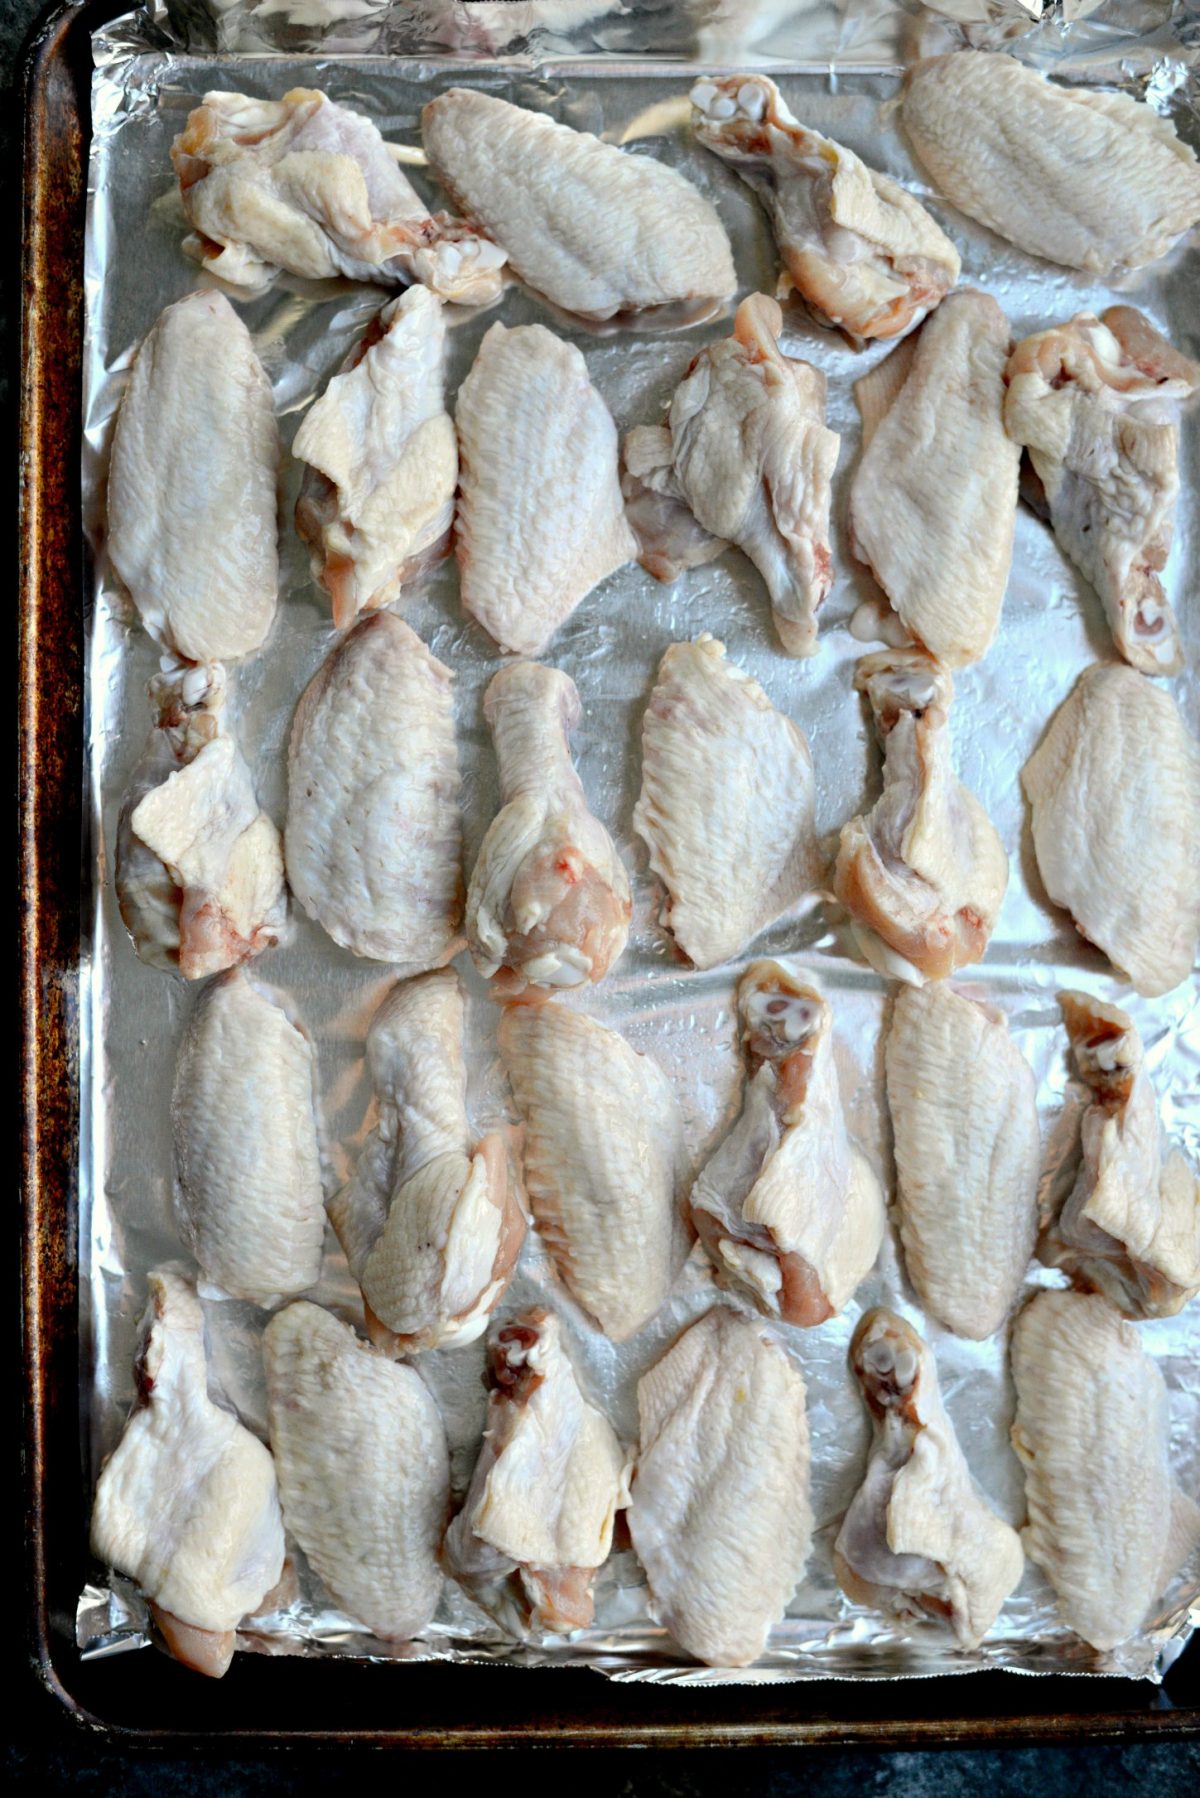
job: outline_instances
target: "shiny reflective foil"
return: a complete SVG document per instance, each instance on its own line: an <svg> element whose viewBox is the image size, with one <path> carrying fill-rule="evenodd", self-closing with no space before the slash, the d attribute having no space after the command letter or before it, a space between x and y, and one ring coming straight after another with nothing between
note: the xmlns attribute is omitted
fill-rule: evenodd
<svg viewBox="0 0 1200 1798"><path fill-rule="evenodd" d="M797 115L916 190L963 252L963 281L989 289L1009 313L1014 338L1118 298L1140 306L1182 350L1200 353L1200 283L1187 248L1114 288L1029 259L930 194L892 118L904 54L982 34L1060 74L1144 93L1197 142L1195 55L1171 31L1162 8L1108 2L1075 27L1055 13L1039 28L1024 3L965 5L965 27L917 5L558 4L378 6L371 0L275 0L210 9L189 1L121 18L98 35L87 250L84 494L94 565L90 618L91 933L85 963L81 1358L90 1474L117 1442L133 1393L131 1365L150 1267L187 1261L175 1222L169 1097L177 1043L199 991L138 961L119 917L111 883L117 809L152 722L145 689L159 656L105 565L103 492L112 422L135 347L163 307L206 279L180 248L185 226L167 152L193 104L212 86L274 97L302 83L363 110L399 145L415 182L439 205L420 154L419 107L444 86L467 82L679 167L716 203L734 244L742 292L773 291L778 261L764 213L732 171L689 139L686 97L695 67L769 66ZM449 1582L435 1624L413 1645L382 1645L333 1608L298 1553L295 1602L246 1622L240 1645L258 1652L590 1665L616 1679L694 1682L926 1675L987 1667L1161 1675L1200 1618L1197 1569L1178 1581L1144 1631L1111 1656L1096 1655L1057 1623L1051 1591L1032 1565L980 1651L963 1655L933 1624L906 1630L845 1601L832 1578L831 1541L862 1475L870 1427L845 1355L860 1311L882 1300L916 1321L934 1345L945 1398L973 1472L1008 1521L1023 1520L1022 1474L1008 1442L1014 1401L1004 1340L962 1342L924 1318L905 1279L894 1234L846 1314L817 1329L776 1331L808 1382L816 1536L804 1580L759 1665L736 1675L689 1665L649 1614L643 1575L624 1537L597 1581L596 1626L572 1639L514 1645ZM578 682L585 713L575 746L586 792L635 873L635 915L627 954L600 988L574 1000L660 1062L679 1094L698 1166L738 1114L743 1078L732 1004L738 965L701 973L682 966L656 921L661 900L630 822L640 780L639 723L661 654L672 641L711 631L806 733L816 768L819 825L832 849L840 825L876 798L881 760L851 676L862 647L846 627L867 586L850 557L843 519L860 433L850 385L885 349L855 353L793 311L782 346L827 372L830 424L843 437L835 489L836 584L825 608L819 655L796 662L779 653L761 580L735 551L665 587L631 564L596 588L556 637L547 656ZM1019 770L1081 669L1114 655L1099 603L1034 516L1022 509L1001 630L985 661L957 675L952 724L957 770L983 801L1010 854L1011 885L985 961L961 978L1002 1007L1037 1076L1045 1130L1060 1107L1067 1073L1057 989L1077 985L1127 1006L1142 1033L1168 1133L1200 1160L1200 1003L1193 983L1156 1002L1138 999L1046 900L1034 864ZM293 905L290 940L254 963L254 973L315 1041L328 1192L344 1181L373 1116L363 1033L393 978L387 966L353 959ZM263 651L230 671L232 718L265 806L283 823L286 740L296 699L333 643L330 613L292 526L298 468L285 456L281 505L282 594L278 623ZM843 1094L852 1130L887 1185L894 1184L880 1052L888 985L853 957L845 919L830 902L809 901L761 936L756 953L791 956L831 999ZM729 332L732 310L694 330L589 330L553 316L515 285L493 311L450 314L450 404L489 323L544 320L577 344L620 429L657 419L700 345ZM281 277L266 295L238 303L272 380L284 443L387 295L383 289ZM636 1440L636 1379L718 1294L698 1247L667 1306L634 1341L615 1347L585 1322L531 1233L502 1311L547 1301L564 1316L581 1376L629 1444ZM455 674L468 869L497 803L496 771L480 703L499 656L459 608L453 560L415 585L403 614ZM1171 1388L1174 1470L1185 1490L1200 1492L1200 1301L1177 1319L1141 1326ZM1200 729L1200 542L1193 503L1200 466L1200 422L1184 426L1184 499L1166 580L1193 664L1171 687ZM258 1309L205 1294L214 1384L253 1430L265 1430ZM482 1344L420 1357L449 1429L456 1496L463 1493L478 1445L484 1404ZM513 1117L495 1042L496 1011L467 956L470 1099L479 1133ZM128 1581L98 1571L79 1603L78 1640L89 1655L144 1645L146 1608ZM360 1323L360 1300L330 1231L319 1300Z"/></svg>

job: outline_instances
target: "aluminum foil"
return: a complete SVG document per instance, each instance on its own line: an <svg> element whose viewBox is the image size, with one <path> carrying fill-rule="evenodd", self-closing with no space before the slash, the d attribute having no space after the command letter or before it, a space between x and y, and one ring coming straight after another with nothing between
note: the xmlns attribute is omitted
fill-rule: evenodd
<svg viewBox="0 0 1200 1798"><path fill-rule="evenodd" d="M1115 288L1032 261L962 218L927 188L893 123L897 44L906 32L961 30L918 7L593 5L483 6L374 8L370 0L270 0L188 12L158 7L122 18L98 35L87 252L84 495L93 558L89 618L92 928L85 961L81 1281L85 1459L93 1478L118 1439L133 1395L131 1360L150 1267L185 1260L175 1220L169 1098L175 1050L197 991L137 960L118 914L110 878L118 806L152 721L145 690L159 657L104 562L103 487L111 425L134 349L161 309L203 279L180 249L185 227L167 153L191 106L212 85L276 97L294 84L314 85L371 115L427 192L417 114L430 93L463 79L679 167L716 202L734 243L742 291L773 289L778 260L766 220L746 186L686 134L686 93L698 59L735 66L752 36L798 114L919 192L963 252L963 279L996 294L1016 336L1119 297L1142 307L1181 349L1200 352L1200 294L1186 248ZM549 656L577 680L585 708L576 751L588 796L637 875L630 947L611 976L580 1003L662 1064L678 1092L698 1165L737 1115L743 1080L732 1006L737 968L683 969L655 920L660 901L630 821L639 781L639 721L667 644L710 629L807 733L815 760L819 826L830 837L878 793L879 754L851 680L860 645L846 627L864 591L844 535L845 497L860 438L850 384L883 350L856 353L793 313L783 346L827 371L830 425L843 435L835 492L837 578L813 661L779 654L761 581L736 552L665 587L631 564L597 588L557 636ZM845 1355L860 1310L882 1300L912 1318L932 1341L949 1410L975 1475L1006 1519L1022 1522L1022 1476L1008 1441L1013 1405L1004 1338L966 1343L921 1316L892 1235L846 1314L816 1330L778 1332L808 1382L816 1536L803 1583L750 1681L926 1675L983 1667L1161 1676L1200 1618L1200 1569L1180 1579L1142 1632L1111 1656L1096 1655L1057 1623L1051 1590L1032 1565L981 1649L964 1655L933 1624L906 1631L845 1601L832 1578L831 1540L862 1475L870 1428ZM957 675L953 725L957 770L984 802L1010 853L1011 885L985 961L963 977L1001 1006L1036 1075L1047 1134L1068 1077L1056 990L1079 985L1128 1007L1141 1030L1168 1133L1200 1160L1200 999L1193 984L1155 1002L1137 1000L1044 897L1034 863L1018 773L1081 669L1113 654L1098 602L1035 518L1022 510L1001 630L985 661ZM732 1677L686 1664L650 1616L640 1566L622 1540L597 1582L596 1626L573 1639L514 1645L452 1585L421 1642L387 1647L333 1608L296 1550L292 1602L244 1625L242 1647L264 1652L591 1665L614 1678L708 1682ZM328 1190L345 1178L373 1116L363 1053L365 1027L393 978L386 966L353 959L294 906L290 941L256 961L255 973L315 1040ZM298 469L284 458L279 624L262 652L233 670L231 711L265 806L283 821L285 744L295 701L333 642L329 610L291 525ZM890 1189L893 1179L880 1050L888 987L853 957L845 922L831 904L807 903L761 936L756 952L794 957L832 1000L841 1084L853 1132ZM384 297L380 289L283 279L241 308L272 380L284 442ZM699 1248L660 1315L632 1342L615 1347L585 1322L531 1234L504 1310L545 1299L563 1314L583 1381L632 1444L637 1377L717 1294ZM456 676L468 867L498 801L480 699L498 661L488 638L462 615L452 560L418 586L404 614ZM656 420L702 341L728 333L730 311L698 330L595 330L549 321L576 342L620 427ZM1142 41L1119 23L1147 10L1110 4L1088 21L1074 74L1146 94L1197 142L1194 57L1156 6ZM1186 1490L1200 1492L1200 1301L1177 1319L1141 1326L1171 1388L1174 1471ZM256 1308L206 1295L214 1388L260 1434L265 1421ZM481 1344L420 1357L449 1429L456 1495L465 1488L482 1427ZM465 956L459 960L469 991L470 1098L479 1132L512 1118L495 1044L495 1009ZM78 1640L89 1655L147 1643L145 1605L128 1581L98 1573L79 1601ZM1186 497L1165 585L1176 600L1200 589L1200 534ZM448 392L454 394L495 311L451 315ZM330 1233L319 1300L360 1321L358 1296ZM1056 16L1014 43L1030 59L1063 63L1073 31ZM513 55L446 29L525 14ZM1199 641L1183 608L1194 668L1172 687L1200 729ZM509 324L547 317L522 288L508 289L500 311ZM1200 428L1185 427L1185 496L1200 487ZM402 55L402 14L421 15L421 55Z"/></svg>

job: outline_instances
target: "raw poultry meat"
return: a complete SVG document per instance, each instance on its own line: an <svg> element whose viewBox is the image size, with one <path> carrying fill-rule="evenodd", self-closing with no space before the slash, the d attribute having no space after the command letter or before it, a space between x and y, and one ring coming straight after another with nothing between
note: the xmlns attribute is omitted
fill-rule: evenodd
<svg viewBox="0 0 1200 1798"><path fill-rule="evenodd" d="M633 824L649 849L650 865L668 891L662 917L679 947L698 968L712 967L740 953L765 927L818 883L818 849L814 825L814 778L807 742L798 727L772 707L761 687L740 668L725 661L725 646L706 633L694 642L672 644L664 655L642 725L642 786Z"/></svg>
<svg viewBox="0 0 1200 1798"><path fill-rule="evenodd" d="M1060 706L1021 777L1032 812L1032 830L1039 871L1050 899L1070 912L1079 932L1104 952L1144 996L1159 996L1185 981L1193 965L1200 928L1200 752L1171 696L1129 667L1089 666Z"/></svg>
<svg viewBox="0 0 1200 1798"><path fill-rule="evenodd" d="M1022 1578L1024 1558L1018 1533L999 1517L973 1479L941 1397L933 1354L918 1333L895 1312L877 1308L862 1316L851 1341L850 1360L872 1418L874 1433L865 1478L844 1518L834 1546L834 1569L841 1587L853 1602L893 1614L904 1622L930 1616L946 1621L961 1649L975 1649L991 1629L1003 1605Z"/></svg>
<svg viewBox="0 0 1200 1798"><path fill-rule="evenodd" d="M921 651L886 651L859 659L855 687L867 693L884 750L883 791L872 810L843 826L834 874L834 893L852 915L855 939L867 960L882 973L920 985L924 978L940 978L983 956L1007 887L1008 863L1004 848L978 800L954 775L950 754L949 713L954 688L949 673Z"/></svg>
<svg viewBox="0 0 1200 1798"><path fill-rule="evenodd" d="M489 1349L490 1394L482 1444L464 1504L447 1531L443 1559L449 1573L513 1636L569 1633L592 1623L594 1579L610 1552L616 1512L626 1506L628 1469L625 1453L606 1418L581 1392L556 1315L542 1308L526 1311L493 1329Z"/></svg>
<svg viewBox="0 0 1200 1798"><path fill-rule="evenodd" d="M194 980L222 971L277 943L285 929L287 911L281 839L274 823L258 805L250 772L234 738L223 725L227 678L221 664L175 669L155 675L147 688L158 719L126 793L117 825L115 886L122 916L142 960Z"/></svg>
<svg viewBox="0 0 1200 1798"><path fill-rule="evenodd" d="M257 291L282 271L315 279L339 275L394 286L419 280L444 300L477 305L492 303L502 290L505 253L484 234L441 212L433 217L397 164L394 152L369 119L313 90L295 88L277 102L213 90L193 112L171 150L185 212L195 231L183 246L211 272L234 286Z"/></svg>
<svg viewBox="0 0 1200 1798"><path fill-rule="evenodd" d="M600 980L625 947L632 907L628 876L606 828L592 815L569 752L568 734L581 720L582 709L576 685L564 672L524 661L499 670L487 689L484 706L499 761L502 806L484 837L467 895L466 935L479 972L496 980L496 995L537 994Z"/></svg>
<svg viewBox="0 0 1200 1798"><path fill-rule="evenodd" d="M173 1095L175 1146L185 1232L204 1275L231 1296L266 1305L279 1296L295 1296L316 1284L321 1271L325 1216L314 1100L315 1057L309 1040L278 1005L239 969L213 981L198 997L179 1050Z"/></svg>
<svg viewBox="0 0 1200 1798"><path fill-rule="evenodd" d="M474 1146L467 1114L464 1050L465 1005L461 981L453 969L442 969L394 986L376 1013L367 1036L366 1057L379 1107L379 1119L363 1145L350 1183L330 1202L330 1218L365 1299L369 1332L379 1345L404 1353L471 1342L486 1328L488 1317L511 1279L526 1228L502 1135L491 1133Z"/></svg>
<svg viewBox="0 0 1200 1798"><path fill-rule="evenodd" d="M863 164L854 152L796 121L774 82L762 74L701 77L691 89L692 123L698 140L730 164L760 198L771 220L783 262L778 292L782 299L793 287L819 322L841 328L853 342L898 337L935 307L959 278L959 253L918 200L895 181Z"/></svg>
<svg viewBox="0 0 1200 1798"><path fill-rule="evenodd" d="M591 135L485 93L453 87L424 106L421 119L424 146L434 172L459 210L504 248L514 273L562 310L597 321L672 305L706 314L734 293L737 283L729 241L714 207L680 173L649 156L626 152Z"/></svg>
<svg viewBox="0 0 1200 1798"><path fill-rule="evenodd" d="M231 661L261 648L275 618L278 581L276 485L280 452L271 388L247 330L227 300L214 291L196 291L165 309L137 352L115 424L108 487L108 553L152 638L182 659L196 662Z"/></svg>
<svg viewBox="0 0 1200 1798"><path fill-rule="evenodd" d="M1173 1483L1169 1458L1169 1401L1161 1370L1143 1349L1137 1330L1119 1316L1103 1296L1049 1289L1037 1293L1017 1318L1011 1352L1018 1404L1011 1438L1024 1468L1028 1522L1023 1532L1025 1551L1053 1584L1063 1622L1097 1650L1111 1650L1137 1630L1200 1539L1200 1508Z"/></svg>
<svg viewBox="0 0 1200 1798"><path fill-rule="evenodd" d="M285 1525L336 1604L382 1640L405 1641L420 1633L434 1615L443 1583L437 1557L449 1510L449 1457L445 1431L436 1403L415 1368L393 1364L359 1339L349 1326L311 1302L300 1301L275 1314L262 1335L269 1429Z"/></svg>
<svg viewBox="0 0 1200 1798"><path fill-rule="evenodd" d="M193 1287L175 1273L160 1269L149 1274L149 1300L135 1372L139 1397L119 1443L100 1473L91 1521L91 1549L99 1560L136 1580L148 1600L154 1619L173 1655L198 1671L219 1678L231 1663L239 1621L259 1607L284 1570L285 1542L271 1454L232 1413L209 1398L203 1315Z"/></svg>
<svg viewBox="0 0 1200 1798"><path fill-rule="evenodd" d="M720 1281L750 1299L765 1315L804 1327L822 1323L842 1309L876 1260L885 1228L884 1198L871 1166L849 1140L833 1052L831 1008L818 991L772 961L755 961L743 972L737 991L741 1036L750 1075L740 1116L696 1181L690 1201L693 1222L715 1265Z"/></svg>
<svg viewBox="0 0 1200 1798"><path fill-rule="evenodd" d="M416 287L385 305L340 371L306 413L295 438L292 453L307 466L296 510L297 531L312 549L312 573L331 597L335 627L344 629L359 613L390 605L406 581L445 555L450 541L458 467L455 430L444 401L445 322L442 304L426 288Z"/></svg>
<svg viewBox="0 0 1200 1798"><path fill-rule="evenodd" d="M289 799L284 841L288 880L296 897L337 943L359 955L393 963L400 974L444 962L458 946L463 894L461 856L460 779L450 672L403 621L384 611L365 619L332 650L302 695L295 715L288 752Z"/></svg>
<svg viewBox="0 0 1200 1798"><path fill-rule="evenodd" d="M1175 1150L1163 1165L1158 1101L1144 1067L1141 1037L1127 1013L1084 992L1059 993L1078 1081L1063 1114L1043 1188L1043 1232L1038 1249L1040 1260L1063 1269L1084 1289L1101 1291L1125 1315L1136 1318L1174 1315L1200 1291L1200 1181L1181 1152Z"/></svg>
<svg viewBox="0 0 1200 1798"><path fill-rule="evenodd" d="M625 438L625 488L643 565L658 578L672 580L683 568L712 558L727 541L742 549L764 577L783 648L791 655L815 654L818 613L832 582L829 522L832 477L841 440L825 426L826 376L806 362L785 356L778 347L783 317L775 300L752 294L738 308L733 336L709 345L696 357L672 399L667 427L638 427ZM684 507L691 513L704 536L679 519Z"/></svg>
<svg viewBox="0 0 1200 1798"><path fill-rule="evenodd" d="M1200 165L1166 118L1125 94L1060 86L1009 54L963 50L919 62L910 75L901 113L902 124L922 163L946 196L965 213L1028 252L1065 266L1101 274L1154 262L1200 217Z"/></svg>
<svg viewBox="0 0 1200 1798"><path fill-rule="evenodd" d="M959 667L983 657L996 631L1011 563L1018 492L1019 449L1006 433L1004 419L1004 374L1010 343L1009 320L991 296L967 288L950 296L915 337L855 385L863 423L863 454L850 491L850 528L853 553L871 569L908 633L946 666Z"/></svg>
<svg viewBox="0 0 1200 1798"><path fill-rule="evenodd" d="M886 1043L886 1081L895 1147L898 1221L908 1274L927 1313L960 1336L982 1341L1001 1327L1016 1301L1035 1246L1040 1149L1035 1076L1009 1036L1005 1015L981 999L967 997L940 981L897 991Z"/></svg>
<svg viewBox="0 0 1200 1798"><path fill-rule="evenodd" d="M536 657L592 588L636 554L636 543L624 515L619 481L617 427L591 382L582 352L539 324L510 329L498 323L490 327L458 395L456 417L461 467L456 538L462 604L506 651Z"/></svg>
<svg viewBox="0 0 1200 1798"><path fill-rule="evenodd" d="M1184 664L1175 616L1158 577L1169 555L1179 480L1178 402L1197 391L1200 368L1172 348L1135 309L1117 305L1098 317L1085 313L1019 343L1008 364L1005 421L1010 437L1025 447L1057 540L1100 596L1117 648L1127 661L1147 674L1175 674Z"/></svg>
<svg viewBox="0 0 1200 1798"><path fill-rule="evenodd" d="M574 1298L609 1337L620 1342L638 1332L659 1309L687 1257L691 1241L682 1208L691 1173L681 1117L670 1083L654 1061L633 1051L619 1034L556 1001L538 1006L517 1003L504 1008L498 1038L517 1106L525 1122L524 1181L538 1231Z"/></svg>
<svg viewBox="0 0 1200 1798"><path fill-rule="evenodd" d="M749 1666L763 1652L771 1626L780 1621L803 1573L811 1545L813 1518L809 1497L809 1436L803 1375L760 1326L720 1304L693 1323L638 1383L640 1442L628 1514L629 1532L648 1579L652 1612L688 1654L715 1667Z"/></svg>

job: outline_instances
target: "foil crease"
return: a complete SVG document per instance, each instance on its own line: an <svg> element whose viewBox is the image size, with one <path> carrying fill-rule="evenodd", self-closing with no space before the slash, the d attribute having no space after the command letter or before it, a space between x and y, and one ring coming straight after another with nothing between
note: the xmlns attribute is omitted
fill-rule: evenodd
<svg viewBox="0 0 1200 1798"><path fill-rule="evenodd" d="M1008 311L1015 337L1118 298L1140 306L1183 351L1200 353L1200 296L1183 249L1114 287L1031 260L959 215L927 187L892 119L905 56L980 36L1075 80L1115 82L1149 99L1198 143L1196 52L1177 31L1179 9L1122 0L1033 19L1024 0L942 0L942 4L646 4L374 5L371 0L267 0L258 6L155 2L97 34L86 260L87 323L83 486L89 545L90 938L85 947L80 1265L84 1456L93 1483L134 1398L131 1366L148 1269L167 1261L188 1267L175 1221L169 1100L175 1049L198 992L135 958L110 882L117 810L152 721L145 688L159 657L104 560L103 495L111 427L134 349L161 309L205 279L180 249L185 226L167 150L201 93L217 85L271 98L300 83L367 111L389 140L412 147L404 165L429 198L417 117L429 94L461 79L677 165L715 201L733 239L742 291L773 291L778 260L764 213L732 171L688 138L686 94L697 64L769 66L797 114L917 191L963 252L963 283L987 287ZM932 1343L948 1408L975 1476L1010 1523L1023 1521L1023 1479L1008 1440L1014 1403L1004 1337L966 1343L924 1317L905 1278L892 1227L877 1266L843 1316L815 1330L776 1332L808 1382L816 1535L805 1579L761 1662L736 1676L685 1663L649 1613L641 1569L623 1537L597 1583L596 1626L573 1639L514 1644L449 1581L435 1624L413 1645L382 1645L336 1610L295 1548L292 1601L244 1622L239 1646L252 1652L589 1666L615 1679L693 1683L926 1676L983 1667L1161 1676L1200 1620L1200 1569L1187 1570L1140 1633L1110 1656L1094 1653L1057 1622L1050 1588L1032 1564L982 1648L964 1655L932 1624L907 1631L848 1604L832 1579L831 1542L862 1475L870 1425L845 1359L856 1317L880 1301L913 1319ZM738 964L703 973L681 967L655 920L660 901L632 827L642 710L666 645L710 629L807 733L816 766L818 824L832 849L840 825L875 799L880 758L851 677L862 648L846 627L867 586L848 552L844 511L860 437L851 384L885 349L858 354L792 312L783 345L829 375L829 424L843 436L834 503L836 576L816 658L796 663L779 654L761 581L735 552L666 588L632 564L598 587L559 634L547 657L577 680L585 710L575 749L585 790L637 877L628 952L583 1006L660 1061L678 1092L698 1167L737 1115L744 1078L732 1007ZM1193 983L1158 1001L1138 1000L1045 898L1036 871L1018 774L1081 669L1113 655L1098 600L1023 508L1002 624L988 657L958 675L952 722L957 770L983 801L1010 853L1011 885L985 961L961 979L1000 1005L1038 1080L1044 1138L1062 1102L1068 1072L1056 991L1079 985L1127 1007L1141 1031L1168 1133L1200 1161L1200 997ZM255 978L286 1004L316 1044L327 1191L343 1182L373 1117L362 1042L392 973L339 950L293 902L290 939L254 963ZM283 822L285 742L296 700L333 642L330 615L292 526L298 467L284 455L279 622L263 651L230 671L230 713L266 810ZM832 1000L840 1081L852 1131L891 1192L894 1184L881 1055L887 984L854 958L837 908L807 902L760 937L754 953L792 956ZM284 443L384 298L384 290L282 277L268 293L239 304L272 381ZM636 1378L718 1293L698 1247L665 1308L633 1342L614 1346L586 1323L531 1234L503 1311L548 1301L563 1315L581 1377L629 1444L636 1439ZM455 675L468 869L498 801L496 772L480 701L500 658L460 610L452 560L416 586L403 614ZM590 330L555 317L514 286L501 303L506 324L543 320L578 345L620 429L656 420L701 343L729 333L731 312L691 331ZM1186 1491L1200 1492L1200 1301L1177 1318L1140 1326L1171 1388L1174 1471ZM204 1292L215 1393L266 1434L259 1340L265 1312ZM447 1420L456 1499L466 1487L484 1414L482 1343L419 1358ZM76 1636L88 1656L141 1648L149 1641L146 1608L131 1582L98 1570L80 1599ZM496 1010L464 955L473 1122L480 1133L513 1118L495 1043ZM1200 589L1200 429L1184 427L1182 504L1165 585L1175 603ZM495 311L450 311L450 404ZM361 1323L360 1299L330 1232L318 1300ZM1200 637L1183 607L1191 670L1172 684L1194 730L1200 729ZM1033 1267L1031 1284L1062 1278Z"/></svg>

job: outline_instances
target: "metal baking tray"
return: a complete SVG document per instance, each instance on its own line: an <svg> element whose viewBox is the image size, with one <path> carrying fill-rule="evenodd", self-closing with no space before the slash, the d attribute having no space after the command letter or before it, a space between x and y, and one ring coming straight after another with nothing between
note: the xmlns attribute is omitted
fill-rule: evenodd
<svg viewBox="0 0 1200 1798"><path fill-rule="evenodd" d="M20 633L21 959L24 1042L23 1129L28 1619L32 1655L44 1682L77 1721L115 1737L176 1744L222 1737L267 1742L353 1739L378 1744L463 1747L537 1742L679 1746L793 1743L894 1745L971 1740L1200 1734L1200 1642L1179 1658L1162 1685L1091 1677L978 1675L947 1678L683 1688L612 1684L586 1675L550 1680L548 1668L516 1685L495 1667L411 1663L401 1676L373 1663L239 1657L221 1685L202 1684L156 1654L145 1655L133 1679L127 1657L81 1663L72 1636L73 1605L88 1566L79 1371L77 1202L80 1131L79 973L87 918L89 846L83 842L85 569L79 498L83 224L89 130L90 33L125 7L117 0L85 0L50 12L31 45L27 74L22 375L22 481Z"/></svg>

